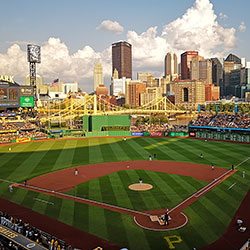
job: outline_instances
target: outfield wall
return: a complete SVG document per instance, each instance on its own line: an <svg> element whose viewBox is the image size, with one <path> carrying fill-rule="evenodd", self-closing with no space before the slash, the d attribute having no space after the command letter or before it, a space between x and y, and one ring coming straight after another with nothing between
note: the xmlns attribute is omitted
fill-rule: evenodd
<svg viewBox="0 0 250 250"><path fill-rule="evenodd" d="M113 136L131 136L131 132L129 131L101 131L97 132L85 132L85 137L98 137Z"/></svg>
<svg viewBox="0 0 250 250"><path fill-rule="evenodd" d="M83 130L87 132L99 132L104 130L104 128L119 127L126 127L129 131L130 127L130 115L105 115L99 116L92 115L88 116L83 116Z"/></svg>
<svg viewBox="0 0 250 250"><path fill-rule="evenodd" d="M242 142L246 143L250 143L250 130L248 129L241 129L219 128L213 129L215 128L203 127L197 127L199 126L194 127L190 126L189 129L190 129L189 136L191 137L208 139L225 141Z"/></svg>

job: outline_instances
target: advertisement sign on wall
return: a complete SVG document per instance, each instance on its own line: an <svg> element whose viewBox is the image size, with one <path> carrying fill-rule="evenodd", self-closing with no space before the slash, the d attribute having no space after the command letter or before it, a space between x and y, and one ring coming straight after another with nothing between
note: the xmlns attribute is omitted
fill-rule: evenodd
<svg viewBox="0 0 250 250"><path fill-rule="evenodd" d="M190 137L195 137L195 132L191 132L189 133Z"/></svg>
<svg viewBox="0 0 250 250"><path fill-rule="evenodd" d="M15 142L19 143L23 142L27 142L31 141L31 138L20 138L15 140L17 141Z"/></svg>
<svg viewBox="0 0 250 250"><path fill-rule="evenodd" d="M186 132L169 132L167 133L169 134L164 136L178 137L187 137L190 135Z"/></svg>
<svg viewBox="0 0 250 250"><path fill-rule="evenodd" d="M144 136L144 132L131 132L131 136Z"/></svg>
<svg viewBox="0 0 250 250"><path fill-rule="evenodd" d="M161 132L151 131L150 134L150 136L155 137L162 137L163 135L163 133Z"/></svg>
<svg viewBox="0 0 250 250"><path fill-rule="evenodd" d="M21 108L22 107L34 107L34 97L20 97Z"/></svg>
<svg viewBox="0 0 250 250"><path fill-rule="evenodd" d="M48 132L53 133L62 133L64 131L62 130L51 130Z"/></svg>
<svg viewBox="0 0 250 250"><path fill-rule="evenodd" d="M20 94L22 96L33 96L34 95L33 88L31 87L23 87L22 89L21 87Z"/></svg>

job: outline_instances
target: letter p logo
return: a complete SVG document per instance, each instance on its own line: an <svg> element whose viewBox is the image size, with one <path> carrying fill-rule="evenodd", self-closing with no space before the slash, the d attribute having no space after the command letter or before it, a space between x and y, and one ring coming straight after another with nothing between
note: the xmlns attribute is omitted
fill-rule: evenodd
<svg viewBox="0 0 250 250"><path fill-rule="evenodd" d="M183 242L182 241L181 237L176 235L171 235L173 236L167 236L163 238L167 241L167 242L169 246L170 249L175 249L175 248L174 244L179 243Z"/></svg>

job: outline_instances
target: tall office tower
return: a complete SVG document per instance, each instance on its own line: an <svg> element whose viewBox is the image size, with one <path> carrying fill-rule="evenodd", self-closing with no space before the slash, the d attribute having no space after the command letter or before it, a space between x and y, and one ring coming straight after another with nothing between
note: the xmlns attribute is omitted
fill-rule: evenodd
<svg viewBox="0 0 250 250"><path fill-rule="evenodd" d="M175 105L182 105L187 107L188 108L197 108L199 104L204 105L205 103L205 87L206 85L202 82L204 81L194 80L176 80L175 83Z"/></svg>
<svg viewBox="0 0 250 250"><path fill-rule="evenodd" d="M159 78L155 78L152 76L148 76L147 79L146 86L149 87L158 87L159 85Z"/></svg>
<svg viewBox="0 0 250 250"><path fill-rule="evenodd" d="M148 77L154 77L154 76L153 72L137 72L137 80L139 80L141 82L147 83Z"/></svg>
<svg viewBox="0 0 250 250"><path fill-rule="evenodd" d="M141 83L140 81L136 80L132 80L127 83L126 84L125 102L127 104L133 106L137 106L141 105L140 96L141 93L145 93L146 89L146 83Z"/></svg>
<svg viewBox="0 0 250 250"><path fill-rule="evenodd" d="M226 57L225 62L234 62L234 69L240 69L242 67L241 60L240 58L233 54L229 54L227 58Z"/></svg>
<svg viewBox="0 0 250 250"><path fill-rule="evenodd" d="M194 58L193 58L191 62L190 63L190 79L193 80L199 80L199 60L200 60L199 56Z"/></svg>
<svg viewBox="0 0 250 250"><path fill-rule="evenodd" d="M199 61L199 80L204 80L202 81L206 84L212 84L212 64L211 60L207 59L204 59Z"/></svg>
<svg viewBox="0 0 250 250"><path fill-rule="evenodd" d="M224 61L223 58L211 58L212 62L212 80L214 85L215 83L215 86L221 86L223 82L223 65Z"/></svg>
<svg viewBox="0 0 250 250"><path fill-rule="evenodd" d="M94 91L96 91L96 88L101 84L103 84L103 70L102 66L99 61L100 60L98 60L94 68Z"/></svg>
<svg viewBox="0 0 250 250"><path fill-rule="evenodd" d="M237 89L240 84L241 72L242 63L241 65L241 59L235 55L231 54L230 53L226 59L225 58L224 65L224 80L223 85L221 89L223 97L224 96L231 96L233 95L239 97L239 93L237 93Z"/></svg>
<svg viewBox="0 0 250 250"><path fill-rule="evenodd" d="M190 64L191 61L198 56L198 51L187 51L182 54L181 55L181 78L182 80L191 79Z"/></svg>
<svg viewBox="0 0 250 250"><path fill-rule="evenodd" d="M118 70L119 78L125 77L128 78L132 79L132 45L127 42L123 41L121 42L113 43L112 46L112 71L113 73L116 68Z"/></svg>
<svg viewBox="0 0 250 250"><path fill-rule="evenodd" d="M245 101L250 101L250 62L246 62L245 65L245 67L241 69L241 98L245 98ZM249 97L246 96L248 95L247 93L249 92Z"/></svg>
<svg viewBox="0 0 250 250"><path fill-rule="evenodd" d="M169 75L172 76L172 75L176 75L177 73L177 57L175 53L169 52L165 57L165 77Z"/></svg>

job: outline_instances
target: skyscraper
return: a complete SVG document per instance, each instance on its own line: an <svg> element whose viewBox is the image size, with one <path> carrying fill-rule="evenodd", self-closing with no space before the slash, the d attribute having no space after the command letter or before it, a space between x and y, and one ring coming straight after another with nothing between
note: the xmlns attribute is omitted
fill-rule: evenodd
<svg viewBox="0 0 250 250"><path fill-rule="evenodd" d="M203 59L205 60L200 60L199 63L199 80L203 80L205 84L211 84L212 82L212 64L211 60L207 59Z"/></svg>
<svg viewBox="0 0 250 250"><path fill-rule="evenodd" d="M224 61L223 58L211 58L212 62L212 80L214 85L215 83L215 86L221 86L223 81L223 65Z"/></svg>
<svg viewBox="0 0 250 250"><path fill-rule="evenodd" d="M182 80L191 79L190 64L191 61L198 56L198 51L187 51L182 54L181 55L181 78Z"/></svg>
<svg viewBox="0 0 250 250"><path fill-rule="evenodd" d="M169 75L171 76L175 74L177 74L177 57L175 53L169 52L165 57L165 77Z"/></svg>
<svg viewBox="0 0 250 250"><path fill-rule="evenodd" d="M132 79L132 45L127 42L123 41L121 42L113 43L112 46L112 71L113 73L116 68L118 70L119 78L125 77L128 78Z"/></svg>
<svg viewBox="0 0 250 250"><path fill-rule="evenodd" d="M103 70L102 66L99 61L100 60L98 60L94 68L94 91L96 91L96 88L101 84L103 84Z"/></svg>

